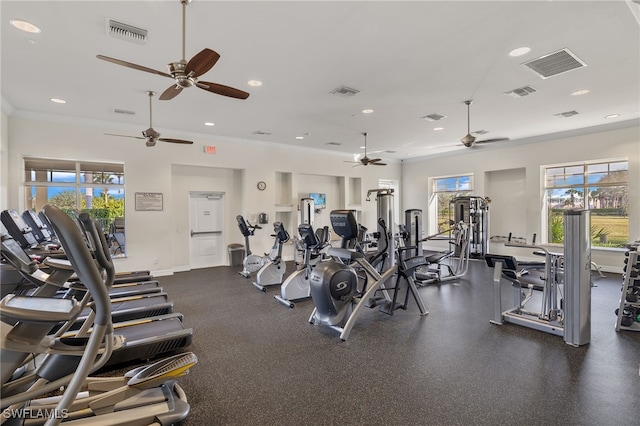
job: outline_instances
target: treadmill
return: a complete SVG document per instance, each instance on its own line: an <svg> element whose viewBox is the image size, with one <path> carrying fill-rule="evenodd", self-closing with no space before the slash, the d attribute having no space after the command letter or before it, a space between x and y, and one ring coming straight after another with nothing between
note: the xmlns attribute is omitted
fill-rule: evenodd
<svg viewBox="0 0 640 426"><path fill-rule="evenodd" d="M167 314L128 321L114 324L114 334L123 336L125 343L121 348L114 350L106 365L109 366L132 360L147 360L159 355L174 351L190 345L192 341L193 332L192 328L185 328L182 322L183 314L173 312ZM104 234L100 232L94 219L87 213L79 213L78 219L82 225L93 248L95 257L99 266L104 270L105 280L105 286L111 287L115 273L115 269L112 262ZM89 335L92 329L86 326L91 322L90 316L85 324L76 332L70 332L66 337Z"/></svg>
<svg viewBox="0 0 640 426"><path fill-rule="evenodd" d="M47 276L35 273L36 270L41 270L38 266L15 241L8 233L4 225L0 223L1 228L2 248L2 298L8 294L32 294L36 288L46 285L42 278ZM115 288L110 292L112 320L115 323L168 314L173 313L173 303L169 301L168 296L156 282L148 283L149 289L148 293L132 292L126 287ZM65 281L59 283L56 293L57 297L75 297L81 300L86 292L85 288L80 289L80 283L72 284L73 289L69 289L69 283ZM67 273L66 277L75 273L68 262L64 260L45 259L44 263L51 269L61 270L66 269ZM69 326L67 330L78 330L91 313L93 303L91 301L81 312L77 319ZM61 325L52 328L54 332L59 329ZM3 272L11 270L11 274Z"/></svg>

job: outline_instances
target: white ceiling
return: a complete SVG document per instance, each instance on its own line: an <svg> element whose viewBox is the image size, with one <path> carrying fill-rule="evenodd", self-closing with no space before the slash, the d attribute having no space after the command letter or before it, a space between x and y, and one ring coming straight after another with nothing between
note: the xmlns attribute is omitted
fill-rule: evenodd
<svg viewBox="0 0 640 426"><path fill-rule="evenodd" d="M491 145L497 147L544 135L604 125L623 127L640 118L640 13L638 3L630 1L316 1L219 1L195 0L186 7L186 60L207 47L222 55L216 65L199 79L236 87L251 93L247 100L230 99L191 86L171 101L154 100L153 126L166 137L196 138L204 134L305 146L348 153L361 152L362 132L368 132L368 150L395 150L374 155L387 159L404 159L464 148L458 142L467 133L466 100L471 98L471 131L487 130L479 139L509 137L512 141ZM59 116L100 125L101 132L133 134L148 128L148 89L161 93L172 84L172 79L123 67L95 58L100 54L166 72L166 64L182 59L182 7L179 0L151 1L1 1L1 93L5 112L18 116ZM588 66L544 79L521 64L567 47ZM149 30L148 43L142 45L110 37L105 30L106 17ZM8 25L9 19L25 19L41 28L41 34L28 34ZM521 99L503 93L529 84L539 91ZM329 93L342 84L361 91L351 98ZM516 59L507 53L520 46L531 46L531 52ZM447 118L434 123L420 118L435 112ZM115 146L143 142L122 138L112 138ZM252 78L264 81L262 87L252 88L245 83ZM135 116L115 115L114 108L135 111ZM554 115L574 110L580 114L567 118ZM52 97L66 99L64 106L48 101ZM579 89L591 90L587 95L571 96ZM371 114L361 114L366 107L376 110ZM205 121L215 122L215 127L202 126ZM620 114L618 118L604 119L608 114ZM255 135L256 130L272 135Z"/></svg>

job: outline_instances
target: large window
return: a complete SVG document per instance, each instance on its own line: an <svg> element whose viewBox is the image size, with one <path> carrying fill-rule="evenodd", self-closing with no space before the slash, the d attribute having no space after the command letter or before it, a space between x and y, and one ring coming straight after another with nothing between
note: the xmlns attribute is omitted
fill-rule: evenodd
<svg viewBox="0 0 640 426"><path fill-rule="evenodd" d="M591 211L591 237L593 246L608 247L621 247L628 242L628 213L629 205L628 182L628 161L610 161L547 167L545 171L545 180L547 232L547 243L562 243L564 234L563 227L563 211L567 209L587 209Z"/></svg>
<svg viewBox="0 0 640 426"><path fill-rule="evenodd" d="M124 255L124 238L123 229L118 229L118 240L115 234L114 223L122 224L125 212L124 205L125 195L124 182L124 166L120 164L97 163L31 158L25 158L25 209L39 212L45 204L52 204L66 211L86 211L96 218L110 238L110 244L112 248L112 254Z"/></svg>
<svg viewBox="0 0 640 426"><path fill-rule="evenodd" d="M458 176L454 176L433 178L432 183L432 196L430 202L430 233L438 233L450 228L449 220L452 219L450 210L451 200L456 197L461 196L468 196L473 194L473 175L462 175Z"/></svg>

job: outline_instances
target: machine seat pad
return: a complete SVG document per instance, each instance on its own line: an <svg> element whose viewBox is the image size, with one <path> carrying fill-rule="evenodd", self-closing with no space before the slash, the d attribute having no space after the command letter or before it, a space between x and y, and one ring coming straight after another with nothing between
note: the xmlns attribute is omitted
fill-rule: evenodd
<svg viewBox="0 0 640 426"><path fill-rule="evenodd" d="M427 261L427 262L432 263L437 263L444 259L445 258L451 256L453 253L453 251L434 251L424 250L423 255Z"/></svg>
<svg viewBox="0 0 640 426"><path fill-rule="evenodd" d="M537 269L525 269L520 272L518 272L511 270L502 270L502 276L506 279L514 283L519 285L524 288L528 288L530 285L535 290L543 290L545 282L544 272Z"/></svg>

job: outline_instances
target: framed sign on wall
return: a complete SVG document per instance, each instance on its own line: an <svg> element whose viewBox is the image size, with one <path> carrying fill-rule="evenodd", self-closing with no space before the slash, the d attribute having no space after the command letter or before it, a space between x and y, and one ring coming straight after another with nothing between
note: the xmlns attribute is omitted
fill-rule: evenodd
<svg viewBox="0 0 640 426"><path fill-rule="evenodd" d="M163 193L137 192L135 194L135 211L163 211Z"/></svg>

